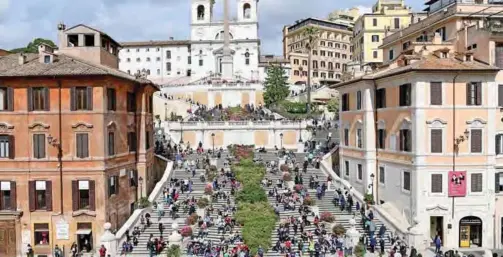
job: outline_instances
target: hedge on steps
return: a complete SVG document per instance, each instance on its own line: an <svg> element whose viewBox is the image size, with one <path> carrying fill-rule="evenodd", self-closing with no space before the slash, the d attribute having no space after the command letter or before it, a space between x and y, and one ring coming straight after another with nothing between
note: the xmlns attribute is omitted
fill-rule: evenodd
<svg viewBox="0 0 503 257"><path fill-rule="evenodd" d="M277 218L271 205L269 204L266 193L261 186L261 182L265 175L266 171L264 166L253 163L251 159L244 159L232 167L238 181L242 184L242 188L238 193L236 199L238 203L238 209L236 215L236 219L239 224L243 225L242 233L245 243L251 250L254 255L258 248L269 249L271 245L271 238Z"/></svg>

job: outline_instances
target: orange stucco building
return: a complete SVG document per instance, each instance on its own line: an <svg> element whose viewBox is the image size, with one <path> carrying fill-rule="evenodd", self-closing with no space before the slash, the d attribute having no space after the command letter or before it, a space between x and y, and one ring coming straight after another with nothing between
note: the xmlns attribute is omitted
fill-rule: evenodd
<svg viewBox="0 0 503 257"><path fill-rule="evenodd" d="M40 45L38 54L13 54L0 57L0 256L25 256L28 243L32 246L36 256L51 256L56 244L65 249L67 255L73 242L77 243L79 250L97 250L104 222L110 222L114 228L119 228L127 219L134 208L134 204L140 195L146 196L160 174L154 174L152 96L158 87L140 76L132 76L117 70L117 56L119 45L106 34L84 25L79 25L68 29L60 23L59 29L59 51ZM138 184L140 176L143 180L143 185Z"/></svg>

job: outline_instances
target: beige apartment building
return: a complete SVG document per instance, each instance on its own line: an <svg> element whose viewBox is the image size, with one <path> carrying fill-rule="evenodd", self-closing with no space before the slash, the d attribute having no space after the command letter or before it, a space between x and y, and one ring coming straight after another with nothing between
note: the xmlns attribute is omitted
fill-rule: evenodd
<svg viewBox="0 0 503 257"><path fill-rule="evenodd" d="M291 71L290 82L294 84L306 84L308 72L308 53L306 47L306 38L304 35L305 28L314 27L320 29L320 36L314 49L312 49L312 57L311 74L312 84L334 84L340 82L342 75L346 68L346 63L350 61L352 57L351 39L352 37L352 26L337 23L313 18L309 18L297 22L293 25L285 27L283 31L283 50L285 58L289 59L291 67Z"/></svg>
<svg viewBox="0 0 503 257"><path fill-rule="evenodd" d="M418 240L415 246L422 248L429 246L432 237L439 235L445 248L458 248L503 249L503 112L503 74L500 70L503 65L503 6L494 1L440 1L426 1L428 17L385 37L380 48L384 54L383 65L370 74L340 83L337 87L341 95L341 133L340 176L350 181L357 190L373 194L375 199L385 208L405 214L403 218L396 216L424 235L423 240Z"/></svg>
<svg viewBox="0 0 503 257"><path fill-rule="evenodd" d="M361 69L365 66L374 63L379 64L383 62L383 58L382 51L379 47L386 36L407 27L411 24L416 22L426 17L426 13L415 13L411 11L410 7L406 6L404 0L378 0L372 8L372 12L361 15L355 22L354 31L354 36L352 42L354 50L353 57L354 65Z"/></svg>

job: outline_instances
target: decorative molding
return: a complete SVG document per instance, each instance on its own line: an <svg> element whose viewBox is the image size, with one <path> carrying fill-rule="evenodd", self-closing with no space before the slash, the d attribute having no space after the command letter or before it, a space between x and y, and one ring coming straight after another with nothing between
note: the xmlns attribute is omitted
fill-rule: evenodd
<svg viewBox="0 0 503 257"><path fill-rule="evenodd" d="M447 125L447 122L441 119L437 118L429 121L426 121L426 124L431 125L435 123L441 123L443 125Z"/></svg>
<svg viewBox="0 0 503 257"><path fill-rule="evenodd" d="M49 129L50 127L50 125L40 122L35 122L33 123L27 128L32 129L33 129L37 127L42 127L44 129Z"/></svg>
<svg viewBox="0 0 503 257"><path fill-rule="evenodd" d="M14 125L8 124L10 123L0 122L0 130L4 131L9 130L10 130L14 129Z"/></svg>
<svg viewBox="0 0 503 257"><path fill-rule="evenodd" d="M74 128L75 129L80 127L84 127L90 129L94 128L93 127L93 125L85 122L78 122L74 124L73 123L72 128Z"/></svg>
<svg viewBox="0 0 503 257"><path fill-rule="evenodd" d="M107 126L107 128L112 129L118 128L117 127L116 122L114 121L110 121Z"/></svg>
<svg viewBox="0 0 503 257"><path fill-rule="evenodd" d="M436 204L438 205L434 206L426 207L426 210L429 211L446 211L450 210L448 208L441 205Z"/></svg>
<svg viewBox="0 0 503 257"><path fill-rule="evenodd" d="M477 123L483 124L487 124L487 121L482 120L484 119L478 118L476 118L471 121L466 121L466 124L469 125L477 125Z"/></svg>

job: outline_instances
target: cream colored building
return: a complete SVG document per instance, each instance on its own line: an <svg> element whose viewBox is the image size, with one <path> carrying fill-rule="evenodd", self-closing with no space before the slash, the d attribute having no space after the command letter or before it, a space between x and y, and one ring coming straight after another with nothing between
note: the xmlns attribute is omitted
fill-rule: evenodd
<svg viewBox="0 0 503 257"><path fill-rule="evenodd" d="M360 10L358 7L354 7L346 10L336 10L332 12L329 14L327 19L328 21L340 24L346 25L350 27L353 27L356 21L360 15Z"/></svg>
<svg viewBox="0 0 503 257"><path fill-rule="evenodd" d="M308 72L308 53L306 47L306 38L304 35L305 28L314 27L320 29L320 36L315 47L312 51L312 59L311 72L312 84L334 84L340 82L342 74L346 67L346 63L350 61L352 57L351 47L352 29L350 26L313 18L309 18L301 21L297 21L294 25L288 26L283 29L283 49L285 57L290 60L292 71L290 81L295 84L306 84Z"/></svg>
<svg viewBox="0 0 503 257"><path fill-rule="evenodd" d="M503 6L484 1L428 1L428 17L384 38L380 48L384 54L384 65L375 73L343 83L338 88L341 94L341 105L348 105L341 114L341 131L344 144L341 153L341 175L346 174L346 168L350 171L348 179L362 191L370 185L377 199L407 214L409 223L425 235L424 242L431 242L431 237L437 233L442 236L443 245L450 248L472 247L503 249L503 126L501 109L503 105L503 73L499 70L503 65ZM450 171L465 172L466 194L454 198L449 189L452 185ZM380 150L374 142L376 138L386 146ZM405 136L408 151L404 151L402 140ZM361 177L368 182L358 182ZM410 99L403 103L402 97ZM368 176L375 174L373 179Z"/></svg>
<svg viewBox="0 0 503 257"><path fill-rule="evenodd" d="M369 64L383 62L383 56L382 52L379 48L384 37L399 30L408 27L412 22L413 24L427 15L424 13L413 13L403 0L378 0L372 8L372 12L362 15L356 20L354 28L354 36L352 42L354 52L353 55L353 61L358 64L359 68Z"/></svg>

